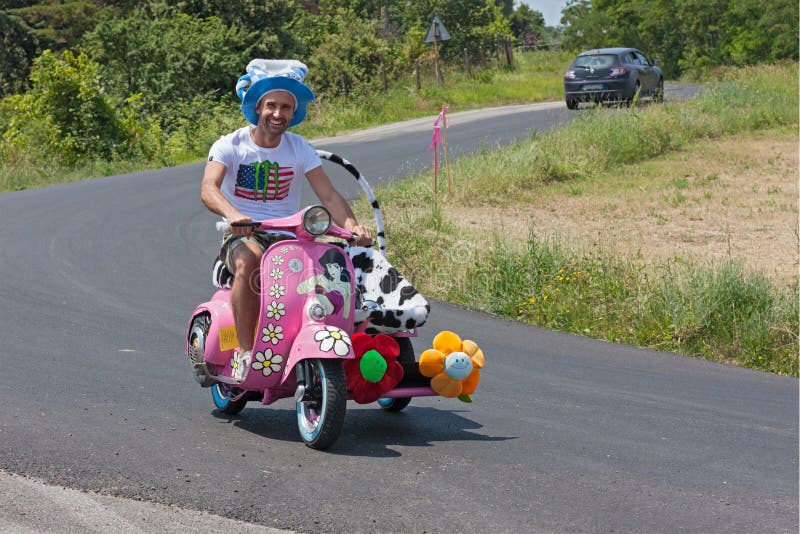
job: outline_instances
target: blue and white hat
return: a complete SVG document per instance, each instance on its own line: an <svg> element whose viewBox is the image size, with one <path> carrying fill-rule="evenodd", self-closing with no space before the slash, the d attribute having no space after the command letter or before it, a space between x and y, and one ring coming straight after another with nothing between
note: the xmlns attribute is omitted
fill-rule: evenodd
<svg viewBox="0 0 800 534"><path fill-rule="evenodd" d="M295 98L295 110L293 119L288 126L295 126L304 120L306 113L306 106L308 102L315 100L314 94L308 86L303 83L308 71L307 66L298 60L276 60L254 59L246 67L246 74L240 77L236 84L236 93L242 102L241 107L244 117L252 124L258 124L258 116L256 109L259 100L270 91L281 90L289 92Z"/></svg>

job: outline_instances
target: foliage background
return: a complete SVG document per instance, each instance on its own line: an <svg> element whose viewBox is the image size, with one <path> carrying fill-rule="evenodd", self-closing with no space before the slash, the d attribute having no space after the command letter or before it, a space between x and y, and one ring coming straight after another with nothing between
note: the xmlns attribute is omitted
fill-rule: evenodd
<svg viewBox="0 0 800 534"><path fill-rule="evenodd" d="M717 66L742 66L798 57L798 3L794 0L773 0L767 5L758 0L712 0L700 2L692 0L571 0L563 11L564 41L571 49L585 49L603 46L629 46L638 48L659 59L666 76L671 78L686 74L698 75Z"/></svg>
<svg viewBox="0 0 800 534"><path fill-rule="evenodd" d="M502 63L501 43L542 51L555 46L567 50L620 45L635 46L659 58L667 77L701 73L719 66L771 62L798 57L798 3L792 0L775 0L766 10L755 0L716 0L700 3L684 0L571 0L563 12L562 28L545 28L543 14L513 0L29 0L0 0L0 172L30 167L51 174L102 164L138 161L147 165L168 165L203 156L208 141L236 121L238 113L233 84L252 57L298 57L310 66L309 82L325 110L344 109L351 120L365 101L387 102L398 98L424 110L424 100L436 103L443 93L436 87L415 91L414 68L429 76L435 63L432 46L423 40L433 15L438 15L452 37L437 48L447 67L445 80L464 80L465 56L469 58L471 83L476 87L492 81L498 69L510 69ZM339 119L343 130L360 124ZM384 82L395 93L383 96Z"/></svg>

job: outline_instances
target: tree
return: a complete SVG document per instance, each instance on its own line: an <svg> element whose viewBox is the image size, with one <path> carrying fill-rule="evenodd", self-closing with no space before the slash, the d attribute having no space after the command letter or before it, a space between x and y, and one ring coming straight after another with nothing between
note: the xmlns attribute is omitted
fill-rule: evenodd
<svg viewBox="0 0 800 534"><path fill-rule="evenodd" d="M465 47L474 54L493 43L498 32L505 36L511 36L510 26L502 13L502 9L492 0L418 0L413 2L404 2L403 9L393 12L405 33L413 31L418 34L421 30L423 37L429 27L433 16L437 15L448 30L451 38L440 47L439 52L443 58L460 59ZM500 19L505 20L504 24Z"/></svg>
<svg viewBox="0 0 800 534"><path fill-rule="evenodd" d="M309 82L320 95L334 96L345 94L354 95L375 92L380 86L380 70L382 66L391 72L394 63L388 43L379 36L379 22L360 19L351 10L335 14L330 20L333 26L324 43L320 44L309 58Z"/></svg>
<svg viewBox="0 0 800 534"><path fill-rule="evenodd" d="M34 61L30 76L31 90L24 95L14 95L11 102L15 107L11 122L3 133L3 140L10 146L28 153L40 153L42 157L69 165L90 159L112 159L120 155L142 154L150 135L139 135L148 127L137 120L135 105L132 101L122 102L107 95L102 88L100 67L84 55L76 55L68 51L58 54L47 50Z"/></svg>
<svg viewBox="0 0 800 534"><path fill-rule="evenodd" d="M253 57L292 57L302 46L303 36L293 31L293 23L303 9L296 0L168 0L170 7L165 14L172 17L177 11L201 19L218 18L226 28L245 34L249 47L249 54Z"/></svg>
<svg viewBox="0 0 800 534"><path fill-rule="evenodd" d="M220 19L213 17L202 19L180 13L155 19L144 16L133 16L118 20L110 19L102 22L85 37L81 48L96 62L103 65L108 85L118 96L141 93L146 110L160 113L167 121L172 103L203 95L233 98L235 81L254 54L245 32L225 26Z"/></svg>
<svg viewBox="0 0 800 534"><path fill-rule="evenodd" d="M606 41L605 36L611 24L610 18L600 9L596 8L590 0L570 0L562 11L561 23L564 27L563 40L562 44L568 49L578 51L605 45Z"/></svg>
<svg viewBox="0 0 800 534"><path fill-rule="evenodd" d="M733 62L739 66L756 61L773 61L798 56L798 5L796 1L778 0L772 2L767 10L756 0L731 0L725 16L725 25L729 30L726 36L726 48Z"/></svg>
<svg viewBox="0 0 800 534"><path fill-rule="evenodd" d="M543 13L532 9L526 4L520 4L510 18L510 25L511 31L516 39L526 46L530 46L541 40L544 32L545 23Z"/></svg>
<svg viewBox="0 0 800 534"><path fill-rule="evenodd" d="M70 48L76 43L83 33L91 29L98 19L98 13L100 9L95 3L89 0L54 0L56 1L33 2L17 7L5 9L7 13L21 18L36 34L43 48L58 50Z"/></svg>
<svg viewBox="0 0 800 534"><path fill-rule="evenodd" d="M0 10L0 47L4 51L0 55L0 97L10 94L23 91L28 85L28 75L33 61L38 52L38 39L34 33L21 19L8 15Z"/></svg>

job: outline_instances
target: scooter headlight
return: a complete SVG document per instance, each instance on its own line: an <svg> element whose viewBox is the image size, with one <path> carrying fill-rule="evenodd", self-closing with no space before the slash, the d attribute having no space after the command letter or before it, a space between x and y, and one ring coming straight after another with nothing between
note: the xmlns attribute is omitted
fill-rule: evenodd
<svg viewBox="0 0 800 534"><path fill-rule="evenodd" d="M303 226L306 232L312 235L316 236L324 234L327 231L331 224L331 216L327 209L321 206L314 206L305 211L303 218Z"/></svg>

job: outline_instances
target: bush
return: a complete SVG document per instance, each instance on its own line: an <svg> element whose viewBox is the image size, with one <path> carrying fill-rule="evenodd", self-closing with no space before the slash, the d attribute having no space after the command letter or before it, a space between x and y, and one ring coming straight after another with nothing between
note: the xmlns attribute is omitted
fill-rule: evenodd
<svg viewBox="0 0 800 534"><path fill-rule="evenodd" d="M7 157L30 160L43 159L70 167L80 161L96 159L114 159L118 157L150 157L158 150L154 144L160 137L157 127L140 120L138 114L138 99L134 96L122 103L107 96L102 87L99 66L83 55L75 55L68 51L59 56L46 50L35 62L31 73L32 89L28 94L8 98L3 107L12 118L3 134L3 150Z"/></svg>
<svg viewBox="0 0 800 534"><path fill-rule="evenodd" d="M395 62L387 42L378 36L376 23L359 19L350 12L344 12L335 16L333 33L315 51L308 62L310 71L308 81L318 93L325 96L353 95L368 95L381 89L381 68L386 69L388 77L392 73Z"/></svg>

